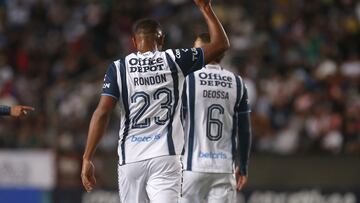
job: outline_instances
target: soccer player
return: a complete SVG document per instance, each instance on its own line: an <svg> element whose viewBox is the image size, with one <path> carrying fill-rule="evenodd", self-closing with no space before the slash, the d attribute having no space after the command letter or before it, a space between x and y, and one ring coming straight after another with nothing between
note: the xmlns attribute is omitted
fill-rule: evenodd
<svg viewBox="0 0 360 203"><path fill-rule="evenodd" d="M29 111L33 111L36 110L32 107L28 106L24 106L18 105L10 107L11 106L4 106L0 105L0 116L5 116L20 117L25 116L27 115Z"/></svg>
<svg viewBox="0 0 360 203"><path fill-rule="evenodd" d="M208 26L212 41L200 48L180 49L172 49L161 51L164 41L164 37L162 29L158 22L148 19L138 21L133 28L133 43L138 51L113 62L109 67L104 79L103 92L98 105L91 119L86 147L83 157L83 163L81 176L85 190L90 191L94 188L96 183L92 159L95 149L107 126L110 115L117 102L120 106L121 116L118 149L119 161L118 176L120 199L122 203L177 203L179 199L181 186L181 168L180 155L184 145L184 134L180 115L182 103L181 96L185 76L213 60L229 48L229 41L221 24L213 11L209 0L194 0L205 19Z"/></svg>
<svg viewBox="0 0 360 203"><path fill-rule="evenodd" d="M208 203L230 203L235 202L236 188L239 190L244 186L247 180L247 164L250 150L251 138L248 98L246 87L241 77L224 69L219 65L222 55L211 62L202 69L188 75L186 79L183 98L185 121L185 131L186 135L185 146L185 153L183 159L184 170L183 175L183 186L181 203L201 203L206 201ZM212 36L205 33L198 36L195 42L195 47L201 47L207 45L211 40ZM236 178L234 174L235 163L240 164L236 169Z"/></svg>

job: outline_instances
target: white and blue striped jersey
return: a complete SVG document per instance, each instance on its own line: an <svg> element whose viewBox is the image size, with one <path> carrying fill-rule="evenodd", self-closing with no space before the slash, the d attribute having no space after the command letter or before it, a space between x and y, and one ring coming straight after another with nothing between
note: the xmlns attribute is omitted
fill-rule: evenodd
<svg viewBox="0 0 360 203"><path fill-rule="evenodd" d="M190 74L186 78L183 96L186 140L185 138L185 152L183 158L183 164L185 170L200 172L221 173L233 173L235 159L238 155L237 148L238 124L237 119L240 114L250 112L249 108L246 88L240 76L223 69L218 65L210 64L200 70Z"/></svg>
<svg viewBox="0 0 360 203"><path fill-rule="evenodd" d="M113 62L109 67L105 76L102 95L112 97L119 101L121 114L118 149L119 159L120 165L139 161L161 156L181 154L184 142L184 137L180 114L182 104L181 95L185 78L190 72L200 69L203 65L204 61L203 52L202 48L193 48L189 49L179 49L141 53L132 53L124 58Z"/></svg>

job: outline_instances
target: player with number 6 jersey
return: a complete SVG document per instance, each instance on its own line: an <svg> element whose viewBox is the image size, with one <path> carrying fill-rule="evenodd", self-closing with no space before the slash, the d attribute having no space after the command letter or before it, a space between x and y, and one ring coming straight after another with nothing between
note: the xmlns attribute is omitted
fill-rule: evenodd
<svg viewBox="0 0 360 203"><path fill-rule="evenodd" d="M200 70L190 74L186 79L183 97L186 139L185 148L185 153L183 157L184 172L183 177L183 195L180 203L200 203L205 201L210 203L215 202L230 203L235 202L236 188L236 180L234 176L235 168L235 162L238 166L237 174L237 188L240 190L246 182L247 170L247 164L250 148L250 142L251 138L247 89L241 77L229 71L223 69L219 64L222 57L219 57ZM194 46L197 47L210 42L210 36L206 33L198 36Z"/></svg>

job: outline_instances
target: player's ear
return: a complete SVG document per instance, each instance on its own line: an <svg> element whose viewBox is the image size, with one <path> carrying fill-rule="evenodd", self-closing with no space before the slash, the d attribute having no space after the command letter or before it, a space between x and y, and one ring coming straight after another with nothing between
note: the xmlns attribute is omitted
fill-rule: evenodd
<svg viewBox="0 0 360 203"><path fill-rule="evenodd" d="M203 44L200 38L196 38L195 42L194 40L194 45L192 45L196 48L199 48L203 46Z"/></svg>
<svg viewBox="0 0 360 203"><path fill-rule="evenodd" d="M134 48L137 49L137 45L135 36L132 36L132 40Z"/></svg>
<svg viewBox="0 0 360 203"><path fill-rule="evenodd" d="M164 34L160 34L162 35L157 36L157 44L162 47L164 45L164 41L165 37Z"/></svg>

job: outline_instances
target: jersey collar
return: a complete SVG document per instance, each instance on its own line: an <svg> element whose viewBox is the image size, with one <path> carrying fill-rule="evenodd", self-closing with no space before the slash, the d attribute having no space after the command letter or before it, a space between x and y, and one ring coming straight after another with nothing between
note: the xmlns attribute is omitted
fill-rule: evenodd
<svg viewBox="0 0 360 203"><path fill-rule="evenodd" d="M157 51L149 51L142 53L138 51L137 54L137 55L146 56L144 57L152 55Z"/></svg>
<svg viewBox="0 0 360 203"><path fill-rule="evenodd" d="M224 69L219 65L221 64L208 64L204 67L207 69L211 69L222 70Z"/></svg>

